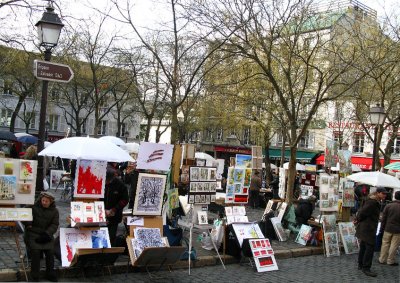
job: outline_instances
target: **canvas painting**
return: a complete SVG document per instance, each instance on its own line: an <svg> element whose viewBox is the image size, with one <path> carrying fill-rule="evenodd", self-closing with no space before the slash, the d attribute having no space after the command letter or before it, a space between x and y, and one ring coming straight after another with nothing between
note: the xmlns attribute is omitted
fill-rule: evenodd
<svg viewBox="0 0 400 283"><path fill-rule="evenodd" d="M34 168L32 164L32 161L28 161L22 160L20 162L20 180L33 180L34 176Z"/></svg>
<svg viewBox="0 0 400 283"><path fill-rule="evenodd" d="M111 248L111 245L109 236L108 232L108 228L104 227L105 228L100 228L100 230L91 230L91 234L92 248Z"/></svg>
<svg viewBox="0 0 400 283"><path fill-rule="evenodd" d="M198 220L198 224L201 225L208 224L208 220L207 211L199 211L197 212Z"/></svg>
<svg viewBox="0 0 400 283"><path fill-rule="evenodd" d="M177 188L173 188L175 189L168 190L168 199L169 209L174 209L179 207L179 195L178 190Z"/></svg>
<svg viewBox="0 0 400 283"><path fill-rule="evenodd" d="M106 161L88 160L84 160L82 159L77 161L77 165L74 192L74 197L89 198L103 198L104 196L105 182L107 163Z"/></svg>
<svg viewBox="0 0 400 283"><path fill-rule="evenodd" d="M257 223L235 223L237 224L232 224L232 227L234 231L240 246L241 247L245 238L264 238L264 236Z"/></svg>
<svg viewBox="0 0 400 283"><path fill-rule="evenodd" d="M339 249L337 233L335 232L331 232L327 233L324 233L324 237L326 254L327 257L334 256L338 256L340 255L340 251Z"/></svg>
<svg viewBox="0 0 400 283"><path fill-rule="evenodd" d="M62 267L69 267L74 256L75 252L77 248L92 248L92 241L91 237L92 235L90 230L80 230L73 228L60 228L60 245L61 251Z"/></svg>
<svg viewBox="0 0 400 283"><path fill-rule="evenodd" d="M339 171L342 174L348 175L352 173L351 150L338 150Z"/></svg>
<svg viewBox="0 0 400 283"><path fill-rule="evenodd" d="M138 157L137 160L137 168L140 169L147 170L168 171L170 170L173 153L173 149L174 145L168 144L163 144L147 142L141 142L140 144Z"/></svg>
<svg viewBox="0 0 400 283"><path fill-rule="evenodd" d="M250 155L236 154L236 163L235 167L238 168L252 168L252 156Z"/></svg>
<svg viewBox="0 0 400 283"><path fill-rule="evenodd" d="M330 232L336 232L336 217L333 213L332 215L323 215L321 216L321 220L323 227L325 233Z"/></svg>
<svg viewBox="0 0 400 283"><path fill-rule="evenodd" d="M281 241L287 241L288 239L286 232L284 230L280 220L278 217L273 217L271 218L270 219L272 224L274 228L276 234L280 242Z"/></svg>
<svg viewBox="0 0 400 283"><path fill-rule="evenodd" d="M17 194L31 194L34 189L34 187L32 183L19 182L18 185Z"/></svg>
<svg viewBox="0 0 400 283"><path fill-rule="evenodd" d="M62 177L62 174L65 172L62 170L51 170L50 173L50 189L57 189L57 187L59 184ZM58 189L64 189L64 186L59 186Z"/></svg>
<svg viewBox="0 0 400 283"><path fill-rule="evenodd" d="M356 232L354 224L351 222L339 222L338 227L339 225L339 230L344 248L346 254L351 254L360 252L359 251L359 244L358 240L355 235Z"/></svg>
<svg viewBox="0 0 400 283"><path fill-rule="evenodd" d="M163 202L164 192L166 181L166 175L149 174L143 173L139 173L136 195L133 211L133 215L161 215L162 206Z"/></svg>
<svg viewBox="0 0 400 283"><path fill-rule="evenodd" d="M342 206L345 207L354 207L355 203L354 188L354 182L350 181L344 181L342 184Z"/></svg>
<svg viewBox="0 0 400 283"><path fill-rule="evenodd" d="M17 187L17 181L16 176L8 175L1 175L0 178L0 200L14 200L15 198Z"/></svg>
<svg viewBox="0 0 400 283"><path fill-rule="evenodd" d="M4 175L14 175L14 162L10 161L4 161Z"/></svg>
<svg viewBox="0 0 400 283"><path fill-rule="evenodd" d="M298 234L295 240L295 242L305 246L310 239L311 239L311 235L312 227L307 225L302 224L302 225Z"/></svg>

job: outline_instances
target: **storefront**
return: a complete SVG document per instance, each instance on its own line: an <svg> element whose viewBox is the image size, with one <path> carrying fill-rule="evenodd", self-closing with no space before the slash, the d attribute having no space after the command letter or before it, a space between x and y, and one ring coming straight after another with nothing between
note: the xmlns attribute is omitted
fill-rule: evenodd
<svg viewBox="0 0 400 283"><path fill-rule="evenodd" d="M357 166L358 167L363 170L372 170L372 157L356 156L351 156L352 164ZM324 154L322 154L315 159L317 165L324 165L325 159ZM391 159L390 163L395 162L399 162L400 160L400 159ZM382 157L380 160L381 165L383 166L384 164L384 160Z"/></svg>

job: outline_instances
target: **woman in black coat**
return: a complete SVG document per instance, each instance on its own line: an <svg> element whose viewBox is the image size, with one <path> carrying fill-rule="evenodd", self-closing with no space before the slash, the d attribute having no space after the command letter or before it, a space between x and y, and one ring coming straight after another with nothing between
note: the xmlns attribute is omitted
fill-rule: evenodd
<svg viewBox="0 0 400 283"><path fill-rule="evenodd" d="M33 281L39 281L40 262L41 254L44 253L46 260L46 279L54 282L58 280L54 268L54 234L57 230L59 225L59 212L55 205L54 196L48 192L42 192L33 206L32 209L33 222L25 222L25 230L24 239L31 257L31 275Z"/></svg>

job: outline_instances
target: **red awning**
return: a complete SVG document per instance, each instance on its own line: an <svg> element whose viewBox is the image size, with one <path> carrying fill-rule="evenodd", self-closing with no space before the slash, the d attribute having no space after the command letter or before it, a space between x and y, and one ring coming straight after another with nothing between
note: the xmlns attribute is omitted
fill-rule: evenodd
<svg viewBox="0 0 400 283"><path fill-rule="evenodd" d="M368 157L352 156L351 159L353 164L357 166L363 170L371 170L372 168L372 157ZM316 164L319 165L324 165L324 154L322 154L317 158L316 159ZM382 167L384 163L384 159L382 157L380 160ZM400 160L395 160L393 159L389 162L391 163L400 161Z"/></svg>

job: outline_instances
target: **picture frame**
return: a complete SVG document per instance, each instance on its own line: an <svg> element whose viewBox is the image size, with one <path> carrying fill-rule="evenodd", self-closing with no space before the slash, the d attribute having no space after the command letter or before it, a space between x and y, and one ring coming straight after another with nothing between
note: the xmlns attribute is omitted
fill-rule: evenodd
<svg viewBox="0 0 400 283"><path fill-rule="evenodd" d="M154 216L161 215L162 210L163 198L165 189L166 181L166 175L155 174L139 173L136 194L135 201L133 209L133 215L152 215Z"/></svg>
<svg viewBox="0 0 400 283"><path fill-rule="evenodd" d="M74 198L85 198L96 199L104 197L105 188L105 184L107 165L106 161L93 160L79 159L77 161L75 182L74 183Z"/></svg>
<svg viewBox="0 0 400 283"><path fill-rule="evenodd" d="M62 177L62 174L66 171L60 170L50 170L50 189L57 189L57 187L60 183L60 181ZM64 189L64 186L61 186L58 188L63 189Z"/></svg>

